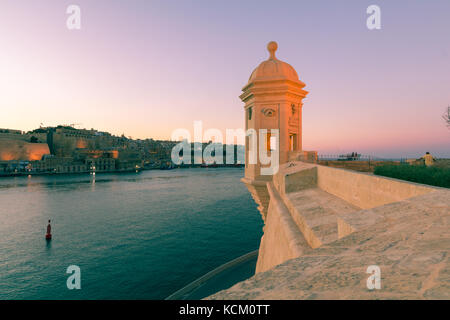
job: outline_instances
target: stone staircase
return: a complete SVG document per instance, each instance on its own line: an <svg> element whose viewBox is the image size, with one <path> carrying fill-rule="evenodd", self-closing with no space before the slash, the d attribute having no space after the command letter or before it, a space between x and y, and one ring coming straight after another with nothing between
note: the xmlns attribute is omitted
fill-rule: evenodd
<svg viewBox="0 0 450 320"><path fill-rule="evenodd" d="M361 210L361 209L345 201L318 188L312 188L281 195L290 212L293 219L303 234L307 242L312 248L316 248L328 243L338 240L338 229L337 220L338 216L349 213Z"/></svg>

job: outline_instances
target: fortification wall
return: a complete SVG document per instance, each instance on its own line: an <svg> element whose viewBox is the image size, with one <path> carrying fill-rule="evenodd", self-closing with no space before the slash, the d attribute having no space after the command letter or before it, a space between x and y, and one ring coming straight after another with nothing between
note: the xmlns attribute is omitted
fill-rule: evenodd
<svg viewBox="0 0 450 320"><path fill-rule="evenodd" d="M50 153L49 146L45 143L31 143L24 141L16 139L5 139L1 138L0 141L0 161L23 160L30 161L41 160L43 156Z"/></svg>
<svg viewBox="0 0 450 320"><path fill-rule="evenodd" d="M373 172L377 166L386 165L400 165L400 161L375 161L371 160L361 161L353 161L323 160L319 160L317 163L321 165L352 170L363 172Z"/></svg>
<svg viewBox="0 0 450 320"><path fill-rule="evenodd" d="M317 186L321 189L342 199L358 207L365 209L371 208L393 202L398 201L417 196L433 191L433 188L418 184L409 182L366 174L340 169L322 166L317 166Z"/></svg>
<svg viewBox="0 0 450 320"><path fill-rule="evenodd" d="M266 271L293 258L299 257L308 252L352 233L357 228L349 227L344 223L349 219L345 215L352 213L352 222L359 215L364 215L364 221L370 221L376 218L369 209L378 208L383 211L382 206L434 192L440 189L423 185L346 170L301 162L295 162L280 166L280 170L266 186L269 197L268 209L264 229L264 234L261 240L256 271L257 273ZM405 201L395 209L401 211L408 208Z"/></svg>
<svg viewBox="0 0 450 320"><path fill-rule="evenodd" d="M398 299L450 299L448 272L450 268L449 250L450 190L442 188L436 191L406 200L372 209L367 209L364 213L354 212L356 216L364 215L364 225L358 227L351 234L336 241L306 252L297 258L289 260L264 272L260 272L251 278L223 291L217 293L207 299L229 299L233 300L248 299ZM367 267L375 264L381 268L381 290L368 290L367 285ZM372 221L366 218L376 212L382 218Z"/></svg>
<svg viewBox="0 0 450 320"><path fill-rule="evenodd" d="M308 246L301 233L296 226L290 215L290 214L272 183L268 183L267 187L270 197L270 201L264 228L264 234L261 240L256 269L256 273L266 271L274 266L282 263L290 259L300 256Z"/></svg>

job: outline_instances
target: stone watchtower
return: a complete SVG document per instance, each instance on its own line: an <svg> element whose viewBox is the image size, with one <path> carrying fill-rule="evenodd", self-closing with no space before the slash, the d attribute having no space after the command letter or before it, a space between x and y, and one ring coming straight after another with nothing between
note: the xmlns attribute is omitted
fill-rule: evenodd
<svg viewBox="0 0 450 320"><path fill-rule="evenodd" d="M306 85L300 80L294 68L289 64L277 59L275 53L278 47L277 43L273 41L266 45L270 55L268 60L262 62L252 73L240 96L241 100L245 103L245 129L255 129L257 133L261 129L268 129L266 148L270 149L277 148L279 152L279 165L295 159L299 160L304 159L305 154L302 150L302 100L309 93L303 89ZM260 205L259 209L265 218L268 196L266 186L266 182L272 179L273 176L261 175L261 165L259 159L259 148L257 153L258 157L256 164L249 163L250 137L246 137L246 152L245 175L243 182L247 185L255 200ZM279 129L279 146L273 146L274 141L271 137L269 129ZM258 133L257 149L261 146Z"/></svg>

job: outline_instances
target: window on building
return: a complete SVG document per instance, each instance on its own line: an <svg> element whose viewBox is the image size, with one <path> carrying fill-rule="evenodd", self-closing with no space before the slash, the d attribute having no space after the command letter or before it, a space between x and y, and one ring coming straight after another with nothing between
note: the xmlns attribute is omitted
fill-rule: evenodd
<svg viewBox="0 0 450 320"><path fill-rule="evenodd" d="M277 147L277 143L276 136L272 136L270 132L268 132L267 135L266 145L266 149L267 151L271 151L276 150Z"/></svg>
<svg viewBox="0 0 450 320"><path fill-rule="evenodd" d="M292 151L297 150L297 146L296 143L297 139L297 135L295 134L290 134L289 138L290 140L290 149L289 147L290 151Z"/></svg>

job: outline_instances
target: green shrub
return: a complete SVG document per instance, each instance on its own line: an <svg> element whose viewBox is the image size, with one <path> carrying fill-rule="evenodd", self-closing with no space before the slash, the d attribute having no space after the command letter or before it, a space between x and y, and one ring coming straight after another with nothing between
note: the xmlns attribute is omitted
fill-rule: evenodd
<svg viewBox="0 0 450 320"><path fill-rule="evenodd" d="M413 182L425 184L442 187L450 188L450 168L432 167L434 166L429 167L418 165L413 165L403 164L401 165L385 165L377 166L374 171L374 174Z"/></svg>

